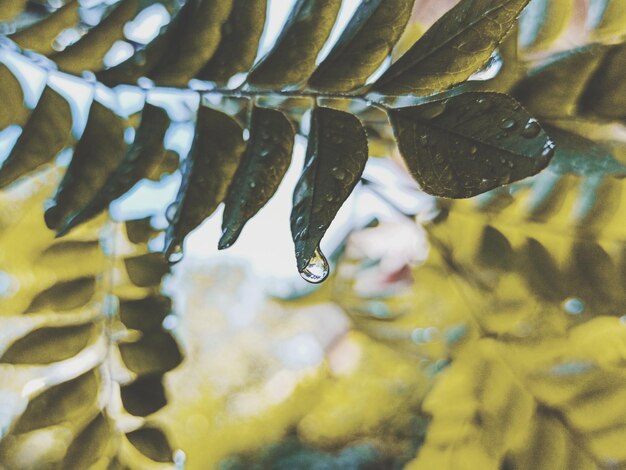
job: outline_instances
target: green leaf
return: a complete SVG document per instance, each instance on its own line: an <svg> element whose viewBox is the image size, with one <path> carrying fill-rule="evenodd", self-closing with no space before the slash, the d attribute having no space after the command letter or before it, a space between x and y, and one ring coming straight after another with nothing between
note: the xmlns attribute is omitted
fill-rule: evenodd
<svg viewBox="0 0 626 470"><path fill-rule="evenodd" d="M166 436L163 431L157 428L149 426L145 426L141 428L126 434L126 436L133 446L139 450L143 454L155 461L166 463L173 462L173 452Z"/></svg>
<svg viewBox="0 0 626 470"><path fill-rule="evenodd" d="M19 364L48 364L72 358L92 342L98 332L98 328L94 325L87 325L52 327L43 327L32 332L14 342L4 353L0 359L0 363Z"/></svg>
<svg viewBox="0 0 626 470"><path fill-rule="evenodd" d="M100 413L82 430L70 445L64 458L59 468L68 469L85 469L89 468L101 458L110 444L112 428L108 418L104 414Z"/></svg>
<svg viewBox="0 0 626 470"><path fill-rule="evenodd" d="M295 85L304 82L314 70L316 57L328 38L337 16L341 4L341 0L298 0L291 11L286 23L271 51L253 68L248 77L248 83L259 88L279 88L288 85Z"/></svg>
<svg viewBox="0 0 626 470"><path fill-rule="evenodd" d="M522 248L519 257L521 265L520 272L526 281L532 292L539 297L549 302L561 302L565 297L564 291L563 276L557 263L551 254L543 245L533 238L527 238L526 242Z"/></svg>
<svg viewBox="0 0 626 470"><path fill-rule="evenodd" d="M514 24L518 16L529 0L462 0L438 20L402 57L392 64L374 85L374 90L380 93L391 95L413 94L427 95L444 90L466 79L488 61L493 51L505 37Z"/></svg>
<svg viewBox="0 0 626 470"><path fill-rule="evenodd" d="M162 295L156 295L140 299L130 300L124 300L120 302L119 311L120 319L127 328L145 331L160 329L164 318L171 312L172 306L172 302L170 298Z"/></svg>
<svg viewBox="0 0 626 470"><path fill-rule="evenodd" d="M162 374L177 367L181 363L182 359L180 351L176 342L169 333L161 331L151 331L145 333L138 341L131 343L123 343L119 345L121 356L127 368L133 372L141 376L146 376L156 374Z"/></svg>
<svg viewBox="0 0 626 470"><path fill-rule="evenodd" d="M485 225L480 238L479 247L476 256L476 262L485 267L506 271L513 268L515 260L515 253L508 239L501 232L490 225Z"/></svg>
<svg viewBox="0 0 626 470"><path fill-rule="evenodd" d="M586 93L583 99L583 106L586 111L610 119L621 120L626 118L626 79L624 76L624 65L626 62L626 43L621 45L612 47L605 56L601 57L604 59L591 80L588 84Z"/></svg>
<svg viewBox="0 0 626 470"><path fill-rule="evenodd" d="M189 80L195 76L215 53L222 38L222 27L229 17L233 4L233 0L204 0L200 2L193 0L197 5L193 13L188 18L188 23L180 30L178 35L163 55L154 69L150 71L149 75L158 85L171 86L185 86Z"/></svg>
<svg viewBox="0 0 626 470"><path fill-rule="evenodd" d="M251 116L250 131L251 135L248 146L227 193L222 225L223 233L219 243L220 249L227 248L235 242L247 221L251 218L266 204L276 191L290 164L295 132L293 126L287 117L280 111L254 106Z"/></svg>
<svg viewBox="0 0 626 470"><path fill-rule="evenodd" d="M586 24L588 28L593 30L591 33L593 37L606 37L623 35L626 31L626 10L620 0L589 0L588 7L587 23Z"/></svg>
<svg viewBox="0 0 626 470"><path fill-rule="evenodd" d="M54 12L40 21L16 33L9 36L12 40L22 48L32 50L45 55L51 54L55 51L53 47L53 42L62 31L75 25L79 22L79 7L78 0L71 0Z"/></svg>
<svg viewBox="0 0 626 470"><path fill-rule="evenodd" d="M514 100L506 95L494 93L465 93L453 97L411 107L392 109L388 111L400 151L412 174L424 191L437 196L453 198L467 198L535 174L547 166L553 154L553 144L538 123Z"/></svg>
<svg viewBox="0 0 626 470"><path fill-rule="evenodd" d="M142 114L141 122L132 145L126 153L117 167L107 178L102 187L87 204L69 217L57 231L59 237L78 225L94 217L107 208L110 203L130 190L137 182L151 173L162 161L166 151L163 146L163 140L170 123L167 113L164 109L149 104L145 104Z"/></svg>
<svg viewBox="0 0 626 470"><path fill-rule="evenodd" d="M123 30L126 23L132 19L138 11L139 5L139 0L123 0L116 5L111 13L96 26L91 29L79 40L62 51L50 56L50 59L56 63L60 70L74 74L79 74L84 71L100 71L103 67L103 58L115 42L124 38Z"/></svg>
<svg viewBox="0 0 626 470"><path fill-rule="evenodd" d="M46 86L36 107L32 113L8 158L4 162L0 170L0 188L6 186L22 176L49 162L66 146L71 142L72 117L70 107L66 100L51 88Z"/></svg>
<svg viewBox="0 0 626 470"><path fill-rule="evenodd" d="M222 39L219 46L211 59L198 74L197 78L211 81L221 84L226 84L229 78L236 74L248 71L253 64L265 22L267 6L267 0L234 0L233 9L228 19L222 27Z"/></svg>
<svg viewBox="0 0 626 470"><path fill-rule="evenodd" d="M24 105L24 97L22 89L18 80L5 65L0 64L0 101L2 105L0 108L0 131L12 124L22 125L28 120L29 111Z"/></svg>
<svg viewBox="0 0 626 470"><path fill-rule="evenodd" d="M529 71L528 76L518 84L513 93L531 112L538 116L566 116L575 114L581 96L606 53L606 47L597 45L591 45L556 54L547 59L545 63Z"/></svg>
<svg viewBox="0 0 626 470"><path fill-rule="evenodd" d="M366 2L361 2L354 15L329 54L316 70L309 81L309 86L314 89L333 92L353 90L363 85L371 74L375 72L389 54L401 35L411 15L414 0L371 0Z"/></svg>
<svg viewBox="0 0 626 470"><path fill-rule="evenodd" d="M59 228L63 221L78 211L94 197L102 187L111 171L118 166L127 148L124 140L125 122L120 117L95 100L91 106L86 127L82 136L75 148L72 160L58 188L51 205L45 212L45 219L48 227L54 229Z"/></svg>
<svg viewBox="0 0 626 470"><path fill-rule="evenodd" d="M124 262L128 276L132 283L139 287L148 287L160 285L162 277L169 272L169 266L160 253L154 252L126 258L125 257Z"/></svg>
<svg viewBox="0 0 626 470"><path fill-rule="evenodd" d="M23 313L35 313L43 311L63 312L77 309L84 306L94 297L96 282L93 277L83 277L85 278L74 279L69 281L59 282L35 296L30 304Z"/></svg>
<svg viewBox="0 0 626 470"><path fill-rule="evenodd" d="M149 376L140 377L128 385L122 386L120 392L123 405L127 412L135 416L140 416L145 417L157 411L166 405L167 401L161 375L153 375Z"/></svg>
<svg viewBox="0 0 626 470"><path fill-rule="evenodd" d="M324 107L317 107L312 110L311 123L305 161L302 173L293 193L293 207L291 215L291 230L295 245L295 250L298 270L302 273L306 269L309 262L319 250L319 243L342 205L351 193L362 175L368 156L367 136L361 123L354 115L341 111Z"/></svg>
<svg viewBox="0 0 626 470"><path fill-rule="evenodd" d="M519 24L519 45L523 48L533 50L540 50L549 47L563 32L569 23L574 13L574 7L573 0L531 0L527 7L523 11L520 17Z"/></svg>
<svg viewBox="0 0 626 470"><path fill-rule="evenodd" d="M150 239L159 232L153 228L151 224L151 217L145 217L145 218L129 220L125 222L126 235L129 241L134 244L147 244Z"/></svg>
<svg viewBox="0 0 626 470"><path fill-rule="evenodd" d="M219 111L201 105L198 114L195 136L190 153L185 162L183 173L183 180L174 204L175 212L169 218L171 223L166 233L166 254L170 255L179 250L185 236L211 215L226 196L227 189L234 175L244 150L243 129L234 119Z"/></svg>
<svg viewBox="0 0 626 470"><path fill-rule="evenodd" d="M80 419L97 409L98 399L101 383L101 376L97 369L93 369L88 372L71 380L51 387L29 401L27 408L17 421L13 429L14 433L22 433Z"/></svg>

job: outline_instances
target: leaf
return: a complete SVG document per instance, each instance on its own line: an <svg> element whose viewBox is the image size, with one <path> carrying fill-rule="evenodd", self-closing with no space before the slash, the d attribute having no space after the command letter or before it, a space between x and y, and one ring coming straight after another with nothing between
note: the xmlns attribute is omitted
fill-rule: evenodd
<svg viewBox="0 0 626 470"><path fill-rule="evenodd" d="M411 94L428 95L448 88L465 80L488 61L493 51L505 37L514 24L518 16L529 0L462 0L445 14L401 57L388 68L372 87L381 94L394 95Z"/></svg>
<svg viewBox="0 0 626 470"><path fill-rule="evenodd" d="M388 112L401 153L411 172L424 191L437 196L453 198L467 198L535 174L547 166L553 153L553 144L538 123L514 100L506 95L494 93L464 93L453 97L412 107L389 109Z"/></svg>
<svg viewBox="0 0 626 470"><path fill-rule="evenodd" d="M362 175L368 156L367 136L360 121L352 114L326 107L315 107L312 112L305 162L301 176L295 187L293 197L293 207L291 215L291 230L295 245L297 265L299 272L303 272L318 249L321 240L339 209L351 193Z"/></svg>
<svg viewBox="0 0 626 470"><path fill-rule="evenodd" d="M539 50L548 48L563 32L569 23L574 13L574 7L573 0L531 0L526 8L522 11L519 22L519 46L525 49Z"/></svg>
<svg viewBox="0 0 626 470"><path fill-rule="evenodd" d="M229 247L236 241L246 222L254 216L269 200L273 196L282 180L289 166L294 143L295 132L291 121L280 111L254 106L251 115L250 132L251 136L246 150L226 195L222 226L222 236L219 243L220 249Z"/></svg>
<svg viewBox="0 0 626 470"><path fill-rule="evenodd" d="M508 239L499 231L490 225L485 225L482 232L476 259L477 263L486 267L505 271L513 268L515 260L515 253Z"/></svg>
<svg viewBox="0 0 626 470"><path fill-rule="evenodd" d="M519 257L521 264L520 270L522 275L525 279L533 293L546 301L556 303L561 302L565 297L564 277L558 265L551 254L543 245L533 238L527 238L526 242L522 248Z"/></svg>
<svg viewBox="0 0 626 470"><path fill-rule="evenodd" d="M167 400L162 382L162 377L159 375L152 375L137 378L136 380L127 385L122 386L120 392L123 405L127 412L135 416L140 416L145 417L157 411L162 408L167 404Z"/></svg>
<svg viewBox="0 0 626 470"><path fill-rule="evenodd" d="M145 426L141 428L126 434L126 436L134 447L135 447L142 453L154 461L166 463L173 462L173 452L166 436L160 429L149 426Z"/></svg>
<svg viewBox="0 0 626 470"><path fill-rule="evenodd" d="M12 124L22 125L28 120L29 111L24 105L24 97L22 89L18 80L4 64L0 64L0 100L3 104L0 108L0 131Z"/></svg>
<svg viewBox="0 0 626 470"><path fill-rule="evenodd" d="M6 186L22 176L53 160L56 155L66 146L70 144L71 140L72 117L70 107L66 100L50 87L46 86L36 107L32 113L8 158L4 161L0 170L0 188Z"/></svg>
<svg viewBox="0 0 626 470"><path fill-rule="evenodd" d="M98 397L101 384L101 377L96 368L72 380L51 387L30 400L26 409L12 428L14 433L22 433L80 419L97 408Z"/></svg>
<svg viewBox="0 0 626 470"><path fill-rule="evenodd" d="M41 54L46 55L51 54L55 51L53 47L53 42L62 31L78 23L79 21L79 5L77 0L71 0L48 16L36 23L20 31L9 36L12 40L22 48L32 50Z"/></svg>
<svg viewBox="0 0 626 470"><path fill-rule="evenodd" d="M152 227L151 222L152 217L147 217L145 218L129 220L125 222L126 235L129 241L134 244L147 244L152 237L156 235L157 231Z"/></svg>
<svg viewBox="0 0 626 470"><path fill-rule="evenodd" d="M140 376L146 376L156 374L162 374L177 367L181 363L182 357L177 344L170 334L162 331L151 331L145 333L138 341L131 343L123 343L119 345L121 356L127 368Z"/></svg>
<svg viewBox="0 0 626 470"><path fill-rule="evenodd" d="M103 58L117 40L124 39L123 31L125 24L133 18L139 9L139 0L123 0L114 7L113 11L96 26L91 29L79 40L62 51L50 56L50 59L54 61L60 70L74 74L79 74L84 71L100 71L103 67Z"/></svg>
<svg viewBox="0 0 626 470"><path fill-rule="evenodd" d="M586 25L588 29L592 29L592 37L606 37L623 35L626 30L626 11L619 0L589 0L588 7L588 12Z"/></svg>
<svg viewBox="0 0 626 470"><path fill-rule="evenodd" d="M84 277L62 282L58 282L49 288L44 290L34 297L32 301L23 313L35 313L43 311L63 312L77 309L86 305L94 297L96 282L94 277Z"/></svg>
<svg viewBox="0 0 626 470"><path fill-rule="evenodd" d="M19 364L48 364L72 358L86 347L94 338L99 330L93 325L80 325L76 326L48 327L40 328L15 341L4 353L0 359L0 363Z"/></svg>
<svg viewBox="0 0 626 470"><path fill-rule="evenodd" d="M169 272L169 266L160 253L154 252L125 258L124 262L128 276L132 283L139 287L148 287L160 285L162 277Z"/></svg>
<svg viewBox="0 0 626 470"><path fill-rule="evenodd" d="M528 76L520 82L512 94L519 100L532 112L538 116L568 116L576 113L579 101L591 78L602 61L607 49L603 46L591 45L556 54L547 59L545 63L529 71Z"/></svg>
<svg viewBox="0 0 626 470"><path fill-rule="evenodd" d="M172 302L170 298L162 295L156 295L140 299L132 300L124 300L120 302L119 311L120 320L127 328L148 331L156 329L160 329L164 318L171 312L172 306Z"/></svg>
<svg viewBox="0 0 626 470"><path fill-rule="evenodd" d="M194 229L213 213L226 196L227 189L234 175L244 150L243 129L234 119L219 111L201 105L198 114L195 134L191 150L183 169L183 179L174 205L176 212L170 218L171 223L166 233L165 251L168 256L177 251L186 235Z"/></svg>
<svg viewBox="0 0 626 470"><path fill-rule="evenodd" d="M341 4L341 0L297 0L284 26L271 51L253 68L248 77L248 83L259 88L279 88L289 85L299 84L306 80L314 70L316 57L328 38L337 16Z"/></svg>
<svg viewBox="0 0 626 470"><path fill-rule="evenodd" d="M195 76L215 53L222 38L222 27L229 17L233 4L233 0L209 0L197 1L193 0L197 5L192 15L188 17L188 22L166 51L149 75L157 84L165 86L185 86L189 80Z"/></svg>
<svg viewBox="0 0 626 470"><path fill-rule="evenodd" d="M198 74L196 78L215 82L219 84L226 84L229 78L238 73L247 72L253 64L266 18L267 0L234 0L233 9L228 19L222 26L222 39L214 55Z"/></svg>
<svg viewBox="0 0 626 470"><path fill-rule="evenodd" d="M72 160L58 188L51 205L46 211L44 216L47 226L52 229L59 228L65 219L72 216L93 198L102 187L111 171L118 166L127 149L124 139L125 124L123 120L110 110L95 100L91 106L86 127L82 136L75 148Z"/></svg>
<svg viewBox="0 0 626 470"><path fill-rule="evenodd" d="M5 0L0 3L0 21L4 21L11 20L25 9L28 0Z"/></svg>
<svg viewBox="0 0 626 470"><path fill-rule="evenodd" d="M309 81L309 86L314 89L333 92L353 90L363 85L371 74L375 72L389 54L400 37L411 15L414 0L371 0L366 2L361 2L354 15L326 58L317 68Z"/></svg>
<svg viewBox="0 0 626 470"><path fill-rule="evenodd" d="M624 77L624 65L626 62L626 44L622 44L609 49L600 65L595 72L593 78L589 81L583 101L583 106L585 111L610 119L621 120L626 118L626 80Z"/></svg>
<svg viewBox="0 0 626 470"><path fill-rule="evenodd" d="M110 203L130 190L136 183L149 174L161 163L166 152L163 146L164 137L170 122L165 110L147 103L143 108L141 123L137 131L134 141L115 170L109 174L100 190L96 192L89 202L64 221L63 225L57 230L58 236L63 235L78 225L94 217L107 208Z"/></svg>
<svg viewBox="0 0 626 470"><path fill-rule="evenodd" d="M64 458L59 468L70 469L85 469L89 468L101 458L110 444L111 426L109 420L104 414L100 413L82 430L70 445Z"/></svg>

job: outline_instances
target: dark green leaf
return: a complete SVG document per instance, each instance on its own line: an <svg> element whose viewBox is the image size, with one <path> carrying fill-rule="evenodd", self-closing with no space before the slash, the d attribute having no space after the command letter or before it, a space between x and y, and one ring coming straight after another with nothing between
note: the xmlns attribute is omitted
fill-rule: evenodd
<svg viewBox="0 0 626 470"><path fill-rule="evenodd" d="M563 276L558 265L550 253L543 245L533 238L528 238L525 244L522 248L519 258L521 263L520 272L525 279L532 292L539 297L551 302L561 302L565 297L564 293Z"/></svg>
<svg viewBox="0 0 626 470"><path fill-rule="evenodd" d="M79 325L77 326L45 327L38 329L15 341L4 353L0 359L1 363L20 364L48 364L64 360L73 357L85 348L96 336L98 329L93 325Z"/></svg>
<svg viewBox="0 0 626 470"><path fill-rule="evenodd" d="M183 86L199 72L216 51L222 37L222 27L229 17L233 4L233 0L205 0L198 2L193 14L188 18L188 22L171 44L154 69L148 75L158 84L168 86Z"/></svg>
<svg viewBox="0 0 626 470"><path fill-rule="evenodd" d="M500 231L489 225L485 225L482 233L476 258L477 263L488 268L504 270L508 270L513 267L514 259L514 251L508 239Z"/></svg>
<svg viewBox="0 0 626 470"><path fill-rule="evenodd" d="M214 55L199 73L197 78L224 84L235 74L248 71L252 65L256 56L259 43L262 34L266 16L267 0L234 0L233 9L228 19L222 27L222 40Z"/></svg>
<svg viewBox="0 0 626 470"><path fill-rule="evenodd" d="M463 81L487 62L493 51L504 38L529 0L462 0L438 20L402 57L392 64L374 85L374 89L380 93L393 95L410 94L428 95L443 90Z"/></svg>
<svg viewBox="0 0 626 470"><path fill-rule="evenodd" d="M626 68L626 44L612 47L605 56L599 56L604 59L591 80L588 84L586 93L583 99L583 105L585 110L603 117L611 119L622 119L626 118L626 78L623 73Z"/></svg>
<svg viewBox="0 0 626 470"><path fill-rule="evenodd" d="M110 443L112 430L108 418L102 414L98 414L96 418L89 423L78 435L70 445L64 458L59 468L66 469L87 469L101 458L106 450Z"/></svg>
<svg viewBox="0 0 626 470"><path fill-rule="evenodd" d="M125 24L133 18L138 11L139 0L123 0L118 3L107 17L89 31L79 40L62 51L49 56L61 70L78 75L85 70L96 71L103 69L103 58L117 40L123 39L124 35L123 31Z"/></svg>
<svg viewBox="0 0 626 470"><path fill-rule="evenodd" d="M14 34L10 35L11 39L22 48L32 50L45 55L54 53L53 42L62 31L75 25L79 22L79 15L78 11L79 7L78 0L70 0L65 5L35 24Z"/></svg>
<svg viewBox="0 0 626 470"><path fill-rule="evenodd" d="M423 105L388 110L400 151L413 175L424 191L437 196L456 198L471 197L497 187L534 175L547 166L553 154L553 144L538 123L513 99L505 95L494 93L466 93L449 98L431 102Z"/></svg>
<svg viewBox="0 0 626 470"><path fill-rule="evenodd" d="M24 175L51 161L63 148L71 142L72 117L70 107L66 100L49 87L45 87L42 95L37 105L26 124L12 151L0 169L0 187L4 187Z"/></svg>
<svg viewBox="0 0 626 470"><path fill-rule="evenodd" d="M157 234L157 231L151 226L151 217L148 217L139 219L129 220L125 222L126 233L129 241L134 244L146 244L151 238Z"/></svg>
<svg viewBox="0 0 626 470"><path fill-rule="evenodd" d="M63 282L58 282L51 287L41 292L35 296L27 308L23 313L34 313L44 311L48 311L61 312L74 310L84 306L93 298L96 283L94 277L86 277Z"/></svg>
<svg viewBox="0 0 626 470"><path fill-rule="evenodd" d="M145 177L159 165L163 159L165 152L163 145L163 140L170 123L167 113L164 109L146 103L143 110L141 123L137 131L134 142L117 167L108 177L101 188L86 205L70 216L56 232L59 236L64 234L76 226L94 217L107 208L110 203L128 191L140 180Z"/></svg>
<svg viewBox="0 0 626 470"><path fill-rule="evenodd" d="M253 69L248 78L248 83L261 88L278 88L288 85L300 84L308 78L314 70L316 57L328 38L337 16L341 4L341 0L298 0L292 10L288 19L273 48Z"/></svg>
<svg viewBox="0 0 626 470"><path fill-rule="evenodd" d="M158 374L162 374L177 367L181 363L182 359L180 351L176 342L169 333L161 331L151 331L143 334L142 338L133 343L124 343L119 345L120 352L123 360L127 368L138 375L143 376Z"/></svg>
<svg viewBox="0 0 626 470"><path fill-rule="evenodd" d="M571 115L576 112L579 100L586 86L606 53L605 46L592 45L556 54L548 59L545 64L531 70L528 75L516 88L513 94L533 113L538 116L562 116Z"/></svg>
<svg viewBox="0 0 626 470"><path fill-rule="evenodd" d="M130 300L124 300L120 302L119 311L120 319L127 328L145 331L160 329L164 318L170 313L172 306L171 298L161 295L156 295L142 299Z"/></svg>
<svg viewBox="0 0 626 470"><path fill-rule="evenodd" d="M79 210L93 198L102 187L111 171L118 166L126 151L126 145L124 139L125 124L123 120L110 110L94 100L90 110L86 127L80 140L76 146L72 160L58 188L51 206L46 210L45 219L49 228L58 228L62 221Z"/></svg>
<svg viewBox="0 0 626 470"><path fill-rule="evenodd" d="M101 383L101 377L96 368L72 380L51 387L30 400L26 409L16 423L13 429L15 433L22 433L80 419L97 409L98 399Z"/></svg>
<svg viewBox="0 0 626 470"><path fill-rule="evenodd" d="M128 276L132 283L139 287L145 287L158 286L161 282L162 277L169 272L169 266L161 254L154 252L126 258L125 257L124 262Z"/></svg>
<svg viewBox="0 0 626 470"><path fill-rule="evenodd" d="M160 429L148 426L140 428L125 435L133 446L137 448L140 452L155 461L164 463L173 462L173 452L165 435Z"/></svg>
<svg viewBox="0 0 626 470"><path fill-rule="evenodd" d="M125 409L131 414L135 416L147 416L157 411L162 408L167 404L167 400L162 382L162 377L159 375L140 377L131 383L121 387L121 398Z"/></svg>
<svg viewBox="0 0 626 470"><path fill-rule="evenodd" d="M252 111L250 129L251 135L248 146L227 193L222 225L223 233L219 243L220 249L229 247L235 242L247 221L251 218L266 204L276 191L290 164L295 132L289 119L280 111L255 106Z"/></svg>
<svg viewBox="0 0 626 470"><path fill-rule="evenodd" d="M201 106L198 112L196 131L190 154L187 158L183 171L183 180L175 202L176 213L170 217L171 223L166 234L166 254L172 254L178 250L185 236L211 215L226 196L227 189L234 175L244 150L243 129L234 119L219 111L207 107Z"/></svg>
<svg viewBox="0 0 626 470"><path fill-rule="evenodd" d="M5 65L0 64L0 102L3 104L0 107L0 131L12 124L22 125L27 121L29 112L23 103L24 98L22 88L18 80Z"/></svg>
<svg viewBox="0 0 626 470"><path fill-rule="evenodd" d="M295 245L297 265L299 272L303 272L318 249L321 240L341 206L351 193L362 175L368 156L367 136L360 121L353 115L342 111L324 107L315 107L312 113L305 163L301 176L295 187L293 198L293 207L291 215L291 230Z"/></svg>
<svg viewBox="0 0 626 470"><path fill-rule="evenodd" d="M519 44L522 48L535 50L548 48L563 32L571 20L574 10L573 0L531 0L527 8L524 9L520 17L519 24Z"/></svg>
<svg viewBox="0 0 626 470"><path fill-rule="evenodd" d="M380 65L390 53L403 31L411 14L414 0L371 0L361 3L340 37L327 57L319 66L309 81L310 87L319 90L336 92L353 90L363 85L367 79Z"/></svg>

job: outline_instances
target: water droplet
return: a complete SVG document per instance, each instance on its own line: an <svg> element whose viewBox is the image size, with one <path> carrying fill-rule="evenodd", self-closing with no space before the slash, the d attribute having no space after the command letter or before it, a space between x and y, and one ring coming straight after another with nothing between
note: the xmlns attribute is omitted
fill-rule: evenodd
<svg viewBox="0 0 626 470"><path fill-rule="evenodd" d="M304 217L302 216L298 216L296 220L296 225L302 225L302 224L304 221Z"/></svg>
<svg viewBox="0 0 626 470"><path fill-rule="evenodd" d="M554 154L554 143L550 140L544 147L542 151L542 157L551 158Z"/></svg>
<svg viewBox="0 0 626 470"><path fill-rule="evenodd" d="M256 182L254 181L250 181L249 183L249 187L251 188L255 188L256 186Z"/></svg>
<svg viewBox="0 0 626 470"><path fill-rule="evenodd" d="M506 118L504 119L503 119L500 125L501 128L507 130L513 129L516 125L516 121L514 119Z"/></svg>
<svg viewBox="0 0 626 470"><path fill-rule="evenodd" d="M428 135L423 135L419 137L419 143L424 146L427 146L429 143L429 139Z"/></svg>
<svg viewBox="0 0 626 470"><path fill-rule="evenodd" d="M318 247L315 251L312 258L308 262L304 269L300 273L301 277L308 282L315 284L323 282L327 277L329 273L329 265L324 255Z"/></svg>
<svg viewBox="0 0 626 470"><path fill-rule="evenodd" d="M325 196L325 200L328 202L332 202L334 199L334 195L330 193L327 193Z"/></svg>
<svg viewBox="0 0 626 470"><path fill-rule="evenodd" d="M267 149L263 149L260 153L259 155L264 158L269 156L270 155L270 151Z"/></svg>
<svg viewBox="0 0 626 470"><path fill-rule="evenodd" d="M335 179L340 180L341 180L345 179L346 175L346 170L340 167L334 167L330 170Z"/></svg>
<svg viewBox="0 0 626 470"><path fill-rule="evenodd" d="M478 104L481 110L482 111L486 111L490 109L492 105L492 103L488 100L485 98L480 98L476 100L477 106Z"/></svg>
<svg viewBox="0 0 626 470"><path fill-rule="evenodd" d="M580 298L571 297L564 300L562 306L563 310L567 313L573 315L578 315L584 312L585 308L585 304Z"/></svg>
<svg viewBox="0 0 626 470"><path fill-rule="evenodd" d="M521 133L523 137L528 138L533 138L537 136L540 132L541 128L539 124L536 120L531 118L527 123Z"/></svg>
<svg viewBox="0 0 626 470"><path fill-rule="evenodd" d="M175 245L171 253L168 257L168 262L171 266L172 265L179 263L183 259L184 255L183 250L181 245Z"/></svg>
<svg viewBox="0 0 626 470"><path fill-rule="evenodd" d="M146 77L140 77L137 81L137 85L141 88L145 90L147 90L151 89L155 87L155 82L152 80Z"/></svg>
<svg viewBox="0 0 626 470"><path fill-rule="evenodd" d="M166 220L170 223L174 223L176 216L177 210L177 206L174 202L167 207L167 208L165 212L165 216Z"/></svg>

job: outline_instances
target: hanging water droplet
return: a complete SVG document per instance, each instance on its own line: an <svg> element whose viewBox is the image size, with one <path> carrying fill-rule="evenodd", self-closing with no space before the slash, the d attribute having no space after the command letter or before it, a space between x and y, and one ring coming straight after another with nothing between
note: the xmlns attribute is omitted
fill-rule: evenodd
<svg viewBox="0 0 626 470"><path fill-rule="evenodd" d="M534 119L530 119L525 126L521 133L523 137L528 138L533 138L537 136L540 132L541 128L538 122Z"/></svg>
<svg viewBox="0 0 626 470"><path fill-rule="evenodd" d="M308 262L304 269L300 273L301 277L306 281L315 284L323 282L327 277L329 273L329 265L324 255L318 247L315 251L312 258Z"/></svg>
<svg viewBox="0 0 626 470"><path fill-rule="evenodd" d="M500 128L507 130L513 129L516 125L516 121L514 119L506 118L504 119L503 119L500 125Z"/></svg>
<svg viewBox="0 0 626 470"><path fill-rule="evenodd" d="M585 308L585 304L580 298L570 297L565 300L562 305L563 310L567 313L573 315L578 315L584 312Z"/></svg>
<svg viewBox="0 0 626 470"><path fill-rule="evenodd" d="M334 178L338 180L342 180L345 179L346 175L346 170L340 167L334 167L330 170Z"/></svg>
<svg viewBox="0 0 626 470"><path fill-rule="evenodd" d="M167 208L165 212L165 216L166 220L170 223L174 223L177 211L177 206L174 202L167 207Z"/></svg>
<svg viewBox="0 0 626 470"><path fill-rule="evenodd" d="M183 259L184 255L183 250L181 245L175 245L171 253L169 254L168 258L168 262L171 266L172 265L179 263Z"/></svg>

